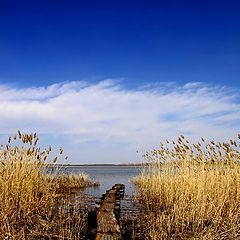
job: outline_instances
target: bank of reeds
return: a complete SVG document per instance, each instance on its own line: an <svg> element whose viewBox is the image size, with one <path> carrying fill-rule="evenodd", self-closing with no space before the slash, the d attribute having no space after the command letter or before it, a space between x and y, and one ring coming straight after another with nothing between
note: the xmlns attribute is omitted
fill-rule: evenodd
<svg viewBox="0 0 240 240"><path fill-rule="evenodd" d="M70 194L75 192L81 189L88 187L98 187L99 185L99 183L98 182L90 181L88 175L84 173L60 173L62 174L53 175L49 175L50 180L53 182L55 188L57 193L64 194Z"/></svg>
<svg viewBox="0 0 240 240"><path fill-rule="evenodd" d="M68 187L74 185L74 188L86 187L89 181L85 175L74 176L64 176L64 180L56 175L48 173L48 167L49 161L53 164L57 162L57 157L50 161L51 146L42 152L38 146L38 136L34 134L29 135L23 134L19 131L17 136L8 139L8 143L0 148L0 239L77 239L81 239L86 226L85 216L80 214L76 206L68 204L67 199L64 203L64 211L58 206L56 197L63 188L65 194ZM63 152L61 148L60 154ZM63 205L63 201L60 203Z"/></svg>
<svg viewBox="0 0 240 240"><path fill-rule="evenodd" d="M148 162L148 166L144 168L143 172L134 179L138 192L138 199L141 204L142 210L142 214L138 222L139 229L142 229L144 235L143 239L228 239L240 239L240 163L239 142L234 140L222 143L213 141L206 143L204 139L196 144L191 144L181 135L176 142L161 143L160 148L146 153L145 156Z"/></svg>

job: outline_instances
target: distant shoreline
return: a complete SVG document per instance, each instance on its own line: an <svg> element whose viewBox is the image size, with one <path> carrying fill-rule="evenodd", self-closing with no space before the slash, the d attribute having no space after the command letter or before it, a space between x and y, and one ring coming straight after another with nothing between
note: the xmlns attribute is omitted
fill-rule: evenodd
<svg viewBox="0 0 240 240"><path fill-rule="evenodd" d="M49 164L49 166L54 167L78 167L93 166L105 167L112 166L130 166L128 167L133 166L145 166L146 164L141 163L138 163L134 164Z"/></svg>

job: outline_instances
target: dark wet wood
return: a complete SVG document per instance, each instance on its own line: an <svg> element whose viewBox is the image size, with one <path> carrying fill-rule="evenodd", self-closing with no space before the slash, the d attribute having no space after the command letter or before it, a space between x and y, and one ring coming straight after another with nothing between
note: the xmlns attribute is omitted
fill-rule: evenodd
<svg viewBox="0 0 240 240"><path fill-rule="evenodd" d="M103 240L123 240L122 236L119 222L120 212L120 199L124 196L124 192L125 186L122 184L116 184L109 190L105 192L107 193L102 195L101 201L98 204L98 206L95 213L96 223L95 221L96 228L94 233L95 237L90 239ZM92 215L94 214L93 212Z"/></svg>

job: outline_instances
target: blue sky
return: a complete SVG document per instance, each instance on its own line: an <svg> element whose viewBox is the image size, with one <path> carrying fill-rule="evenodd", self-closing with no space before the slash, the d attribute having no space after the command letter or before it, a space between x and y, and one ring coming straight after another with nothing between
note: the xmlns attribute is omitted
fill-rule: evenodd
<svg viewBox="0 0 240 240"><path fill-rule="evenodd" d="M82 162L122 162L139 161L136 150L144 151L157 145L161 139L172 138L184 133L194 140L202 134L206 137L222 139L234 136L239 129L240 47L240 3L236 1L25 1L2 1L0 11L0 109L0 131L4 134L9 134L20 128L26 131L36 131L41 134L44 142L64 146L73 163Z"/></svg>

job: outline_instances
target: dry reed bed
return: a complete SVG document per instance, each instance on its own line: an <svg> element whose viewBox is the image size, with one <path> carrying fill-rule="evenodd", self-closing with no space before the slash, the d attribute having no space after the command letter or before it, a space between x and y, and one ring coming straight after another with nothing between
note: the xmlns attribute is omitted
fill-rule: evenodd
<svg viewBox="0 0 240 240"><path fill-rule="evenodd" d="M78 189L88 185L89 181L86 175L80 175L76 176L70 175L62 177L56 175L52 175L47 174L49 157L51 152L51 147L42 152L38 146L38 136L34 134L29 135L23 134L19 131L17 136L8 139L8 143L0 148L0 239L78 239L82 239L86 226L85 215L78 212L77 205L69 205L66 200L64 211L60 210L56 205L57 201L56 196L60 193L70 192L70 188ZM57 158L50 162L53 164L57 162ZM60 156L62 153L62 149L60 149Z"/></svg>
<svg viewBox="0 0 240 240"><path fill-rule="evenodd" d="M138 199L141 204L143 213L139 221L140 227L144 232L144 239L240 239L240 160L239 145L238 141L232 140L227 143L216 143L213 141L206 143L204 139L196 144L191 144L181 135L176 142L161 143L159 148L145 154L148 164L144 169L142 173L133 180L136 185L139 194Z"/></svg>

